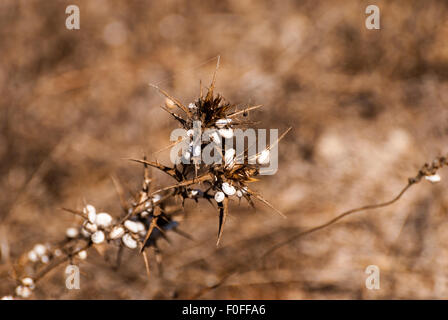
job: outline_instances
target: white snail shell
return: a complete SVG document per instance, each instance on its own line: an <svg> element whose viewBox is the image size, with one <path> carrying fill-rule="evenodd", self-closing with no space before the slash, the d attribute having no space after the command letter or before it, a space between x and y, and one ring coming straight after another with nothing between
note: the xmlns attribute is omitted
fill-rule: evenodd
<svg viewBox="0 0 448 320"><path fill-rule="evenodd" d="M96 224L91 223L87 221L83 224L83 229L90 233L93 233L97 231L97 229L98 229Z"/></svg>
<svg viewBox="0 0 448 320"><path fill-rule="evenodd" d="M96 231L96 232L92 234L91 239L93 243L98 244L103 243L105 239L105 235L103 231Z"/></svg>
<svg viewBox="0 0 448 320"><path fill-rule="evenodd" d="M257 157L257 163L260 164L265 164L269 163L270 159L270 151L268 149L264 149Z"/></svg>
<svg viewBox="0 0 448 320"><path fill-rule="evenodd" d="M39 257L45 254L47 250L46 247L42 244L36 244L33 249L33 250Z"/></svg>
<svg viewBox="0 0 448 320"><path fill-rule="evenodd" d="M94 206L89 204L87 205L86 205L83 211L87 214L87 218L91 223L95 223L96 214L96 210Z"/></svg>
<svg viewBox="0 0 448 320"><path fill-rule="evenodd" d="M201 145L198 145L194 146L193 152L193 156L195 157L199 157L201 154Z"/></svg>
<svg viewBox="0 0 448 320"><path fill-rule="evenodd" d="M32 292L30 288L29 287L20 285L21 286L16 287L15 291L16 295L23 298L27 298L31 296Z"/></svg>
<svg viewBox="0 0 448 320"><path fill-rule="evenodd" d="M96 218L95 222L97 226L101 228L105 228L109 227L112 223L113 220L111 216L107 213L99 213L96 217Z"/></svg>
<svg viewBox="0 0 448 320"><path fill-rule="evenodd" d="M183 162L187 162L191 159L191 155L190 151L186 151L182 156L185 161Z"/></svg>
<svg viewBox="0 0 448 320"><path fill-rule="evenodd" d="M230 128L228 129L221 128L223 129L219 129L219 131L218 131L221 136L227 139L229 139L233 137L233 129Z"/></svg>
<svg viewBox="0 0 448 320"><path fill-rule="evenodd" d="M224 182L221 187L223 191L226 195L231 196L235 194L236 192L236 191L235 187L226 182Z"/></svg>
<svg viewBox="0 0 448 320"><path fill-rule="evenodd" d="M235 149L231 148L225 151L225 165L228 167L233 167L235 154L236 153Z"/></svg>
<svg viewBox="0 0 448 320"><path fill-rule="evenodd" d="M79 230L77 228L71 227L66 230L66 236L69 238L76 238L79 234Z"/></svg>
<svg viewBox="0 0 448 320"><path fill-rule="evenodd" d="M113 228L109 234L109 238L113 240L117 239L123 236L125 232L124 228L120 226L117 226Z"/></svg>
<svg viewBox="0 0 448 320"><path fill-rule="evenodd" d="M428 176L424 176L426 177L424 178L432 183L436 183L441 181L441 179L440 175L436 174Z"/></svg>
<svg viewBox="0 0 448 320"><path fill-rule="evenodd" d="M152 201L155 203L159 202L162 198L163 197L159 194L155 194L152 198Z"/></svg>
<svg viewBox="0 0 448 320"><path fill-rule="evenodd" d="M31 288L31 290L34 286L34 280L32 278L28 277L22 279L22 283L23 285Z"/></svg>
<svg viewBox="0 0 448 320"><path fill-rule="evenodd" d="M142 211L140 214L140 215L142 218L146 218L149 214L149 212L147 211Z"/></svg>
<svg viewBox="0 0 448 320"><path fill-rule="evenodd" d="M83 237L88 238L90 237L91 233L86 230L83 228L81 228L81 233Z"/></svg>
<svg viewBox="0 0 448 320"><path fill-rule="evenodd" d="M37 262L39 258L34 250L30 250L32 251L28 252L28 259L32 262Z"/></svg>
<svg viewBox="0 0 448 320"><path fill-rule="evenodd" d="M87 251L85 250L81 251L77 254L77 255L79 259L84 260L87 258Z"/></svg>
<svg viewBox="0 0 448 320"><path fill-rule="evenodd" d="M223 192L219 191L215 193L214 197L215 201L219 203L223 201L225 197L225 194Z"/></svg>
<svg viewBox="0 0 448 320"><path fill-rule="evenodd" d="M133 249L137 248L137 241L134 239L132 237L129 233L127 233L123 235L122 240L123 244L127 247L131 249Z"/></svg>
<svg viewBox="0 0 448 320"><path fill-rule="evenodd" d="M126 220L124 223L125 228L129 230L129 231L133 233L137 233L143 230L145 230L145 227L143 223L130 220Z"/></svg>

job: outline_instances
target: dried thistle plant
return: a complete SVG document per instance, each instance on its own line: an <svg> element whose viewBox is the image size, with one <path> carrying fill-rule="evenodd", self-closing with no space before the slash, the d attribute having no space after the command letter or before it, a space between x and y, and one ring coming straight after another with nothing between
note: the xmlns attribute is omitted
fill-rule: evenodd
<svg viewBox="0 0 448 320"><path fill-rule="evenodd" d="M191 239L188 234L178 229L177 216L183 214L183 207L186 200L191 199L197 202L201 199L205 199L218 209L219 215L217 246L221 239L226 218L228 214L230 201L244 199L254 208L254 200L258 200L283 215L258 193L249 187L250 183L256 181L259 174L259 168L269 160L270 149L275 145L268 146L252 156L254 161L249 161L249 154L237 155L234 148L224 148L223 140L233 138L233 130L237 127L244 128L253 123L247 120L248 113L261 106L252 106L238 110L235 105L228 103L219 95L214 94L216 74L219 64L219 60L210 86L204 96L201 84L199 99L187 107L160 88L155 87L167 97L165 110L188 132L192 132L195 121L200 121L203 130L213 129L215 133L209 143L214 143L215 152L221 156L221 163L206 164L198 161L198 156L208 143L199 143L200 150L193 150L193 145L181 156L193 160L188 163L181 163L168 166L146 159L129 159L144 165L143 183L141 189L130 202L125 199L123 189L117 178L112 178L120 199L122 214L116 218L108 213L98 212L93 205L87 204L80 210L64 208L62 209L81 218L79 225L67 229L65 239L55 244L38 244L19 259L11 275L18 282L14 294L3 298L29 298L35 286L47 273L65 262L73 263L87 258L87 250L92 247L102 254L109 247L118 247L117 266L120 259L123 248L138 250L142 254L148 276L150 271L146 248L153 248L161 271L161 253L157 244L160 238L168 240L167 232L172 231ZM162 171L176 180L175 184L156 190L152 190L152 180L149 174L149 167ZM281 140L290 129L288 129L275 143ZM180 115L171 110L178 107ZM242 157L244 161L235 161Z"/></svg>

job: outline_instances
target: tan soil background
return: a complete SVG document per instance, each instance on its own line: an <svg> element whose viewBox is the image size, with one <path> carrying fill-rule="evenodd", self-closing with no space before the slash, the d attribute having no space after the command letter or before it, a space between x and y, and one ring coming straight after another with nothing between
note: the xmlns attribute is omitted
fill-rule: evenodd
<svg viewBox="0 0 448 320"><path fill-rule="evenodd" d="M154 273L148 281L143 262L138 254L126 250L122 267L116 272L107 260L93 250L81 266L81 290L66 290L62 266L51 273L36 289L34 299L118 299L189 298L206 287L216 284L229 270L245 264L245 271L229 277L220 287L204 292L202 299L355 299L448 298L448 170L441 170L442 182L434 185L424 181L410 189L395 205L349 217L336 225L296 241L274 252L263 265L253 263L266 249L306 228L319 224L352 207L384 201L394 197L423 163L447 152L448 122L448 5L443 1L244 1L236 0L214 1L33 1L1 0L0 5L0 297L13 291L15 284L9 275L10 264L36 243L59 240L76 219L59 208L80 208L84 200L116 216L120 213L119 202L110 175L115 174L131 192L140 188L141 167L123 159L157 151L169 143L169 132L178 125L160 108L165 99L147 83L156 83L187 104L197 98L200 80L209 84L219 54L221 59L216 88L228 101L242 105L263 104L264 108L249 115L264 128L293 129L280 144L279 172L256 183L256 189L289 217L285 220L259 203L255 212L245 204L233 204L220 247L215 247L218 221L217 214L206 202L187 205L188 216L181 224L181 229L195 236L192 242L172 233L172 244L162 242L164 274L158 277L155 261L150 262ZM65 29L65 7L70 4L80 5L81 29L74 31ZM365 288L365 267L374 264L381 268L381 290L371 291ZM365 29L365 7L376 3L381 9L381 30ZM172 182L167 177L154 172L159 187ZM162 162L168 159L167 151L156 158Z"/></svg>

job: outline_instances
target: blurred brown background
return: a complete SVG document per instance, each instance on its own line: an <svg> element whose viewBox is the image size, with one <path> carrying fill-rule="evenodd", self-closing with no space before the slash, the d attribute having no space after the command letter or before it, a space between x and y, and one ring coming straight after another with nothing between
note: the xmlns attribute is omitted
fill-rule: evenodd
<svg viewBox="0 0 448 320"><path fill-rule="evenodd" d="M189 242L174 233L171 245L163 242L165 276L147 279L141 257L127 250L123 267L117 272L95 252L81 266L81 290L66 290L62 267L56 270L35 290L35 299L116 299L189 298L203 288L217 283L228 271L244 263L247 271L234 275L216 289L205 292L202 298L317 299L448 298L448 221L447 170L441 172L442 182L434 186L423 180L393 206L349 217L336 225L299 240L274 252L264 265L249 265L271 246L304 229L322 223L345 209L392 199L425 162L447 152L448 122L448 5L443 1L237 1L107 1L103 0L37 1L1 0L0 7L0 226L1 266L0 295L11 293L15 283L5 275L8 265L36 243L60 239L75 219L60 207L80 208L84 200L117 216L120 204L109 175L116 174L129 190L138 190L142 168L123 159L157 151L169 143L169 132L177 125L160 107L165 99L147 83L157 84L187 104L197 98L200 80L209 84L219 54L221 59L216 88L229 101L243 105L264 104L264 108L250 115L265 128L294 129L280 144L279 173L262 178L255 188L289 217L286 221L259 203L256 213L245 204L232 207L220 248L216 249L217 213L206 203L188 205L189 216L180 227L196 238ZM364 269L371 264L381 267L381 290L366 290ZM370 4L377 4L381 11L381 30L365 29L365 8ZM67 30L65 8L72 3L80 6L81 30ZM158 186L172 182L166 177L154 172ZM169 153L163 153L156 159L166 162Z"/></svg>

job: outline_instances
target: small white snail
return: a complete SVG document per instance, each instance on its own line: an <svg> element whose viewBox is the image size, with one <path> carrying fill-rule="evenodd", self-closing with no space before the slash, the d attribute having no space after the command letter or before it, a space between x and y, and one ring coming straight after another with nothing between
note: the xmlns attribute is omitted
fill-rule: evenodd
<svg viewBox="0 0 448 320"><path fill-rule="evenodd" d="M96 224L93 224L87 221L85 221L83 225L83 229L90 233L93 233L97 231L97 229L98 229Z"/></svg>
<svg viewBox="0 0 448 320"><path fill-rule="evenodd" d="M33 250L32 250L28 252L28 259L32 262L36 262L40 259L39 258L35 251Z"/></svg>
<svg viewBox="0 0 448 320"><path fill-rule="evenodd" d="M96 232L92 234L91 239L93 243L98 244L103 243L105 239L105 235L103 231L96 231Z"/></svg>
<svg viewBox="0 0 448 320"><path fill-rule="evenodd" d="M89 204L87 205L86 205L83 211L87 215L87 219L92 223L95 223L96 214L96 210L94 206Z"/></svg>
<svg viewBox="0 0 448 320"><path fill-rule="evenodd" d="M440 175L436 174L428 176L424 176L426 177L424 178L432 183L436 183L441 181L441 179Z"/></svg>
<svg viewBox="0 0 448 320"><path fill-rule="evenodd" d="M111 216L107 213L99 213L96 217L96 218L95 222L97 226L101 228L105 228L109 227L112 223L113 220Z"/></svg>
<svg viewBox="0 0 448 320"><path fill-rule="evenodd" d="M80 251L77 255L79 259L84 260L87 258L87 251L83 250L84 251Z"/></svg>
<svg viewBox="0 0 448 320"><path fill-rule="evenodd" d="M75 238L79 235L79 231L78 228L71 227L66 230L66 236L69 238Z"/></svg>
<svg viewBox="0 0 448 320"><path fill-rule="evenodd" d="M261 164L265 164L269 163L270 159L270 151L268 149L264 149L257 157L257 163L263 165Z"/></svg>
<svg viewBox="0 0 448 320"><path fill-rule="evenodd" d="M231 196L235 194L236 192L236 191L235 187L226 182L224 182L221 187L223 191L226 195Z"/></svg>
<svg viewBox="0 0 448 320"><path fill-rule="evenodd" d="M225 151L225 166L230 168L233 167L235 161L234 156L235 158L235 153L236 153L235 149L231 148Z"/></svg>
<svg viewBox="0 0 448 320"><path fill-rule="evenodd" d="M230 129L226 129L222 128L224 129L219 129L219 131L218 131L220 135L224 138L228 139L232 138L234 133L233 134L233 129L229 128Z"/></svg>
<svg viewBox="0 0 448 320"><path fill-rule="evenodd" d="M215 201L219 203L223 201L225 197L225 194L223 192L219 191L215 193L214 197Z"/></svg>
<svg viewBox="0 0 448 320"><path fill-rule="evenodd" d="M47 250L46 247L42 244L36 244L33 249L33 250L39 257L45 254Z"/></svg>
<svg viewBox="0 0 448 320"><path fill-rule="evenodd" d="M32 292L32 290L28 287L20 285L21 286L16 287L15 291L16 295L23 298L27 298L31 296Z"/></svg>
<svg viewBox="0 0 448 320"><path fill-rule="evenodd" d="M123 244L127 247L131 249L133 249L137 248L137 241L134 239L132 237L129 233L127 233L123 235L122 240Z"/></svg>
<svg viewBox="0 0 448 320"><path fill-rule="evenodd" d="M34 287L34 280L32 278L28 277L24 278L23 277L22 281L21 281L23 285L31 288L32 290Z"/></svg>
<svg viewBox="0 0 448 320"><path fill-rule="evenodd" d="M109 238L113 240L117 239L123 236L125 232L124 228L120 226L117 226L113 228L109 234Z"/></svg>
<svg viewBox="0 0 448 320"><path fill-rule="evenodd" d="M129 230L129 231L133 233L137 233L145 229L145 227L143 223L130 220L126 220L124 223L125 228Z"/></svg>

